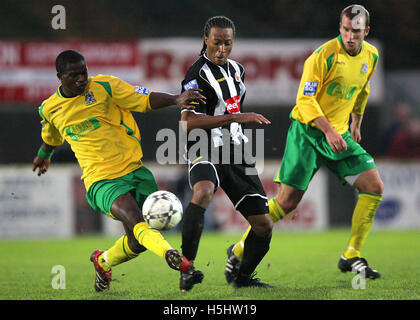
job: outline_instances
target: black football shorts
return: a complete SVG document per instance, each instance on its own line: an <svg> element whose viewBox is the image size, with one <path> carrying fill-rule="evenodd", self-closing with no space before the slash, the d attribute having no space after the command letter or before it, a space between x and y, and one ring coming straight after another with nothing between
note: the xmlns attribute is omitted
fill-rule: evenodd
<svg viewBox="0 0 420 320"><path fill-rule="evenodd" d="M215 184L215 192L220 186L229 198L236 209L246 218L251 215L266 214L269 212L267 197L255 167L256 166L244 164L214 164L209 161L199 161L193 164L189 163L189 180L191 189L198 181L209 180Z"/></svg>

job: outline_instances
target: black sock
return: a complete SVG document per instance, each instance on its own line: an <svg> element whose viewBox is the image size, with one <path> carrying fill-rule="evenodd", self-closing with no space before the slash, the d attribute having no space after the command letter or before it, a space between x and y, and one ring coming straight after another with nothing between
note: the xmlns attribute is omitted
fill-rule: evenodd
<svg viewBox="0 0 420 320"><path fill-rule="evenodd" d="M269 246L271 239L271 235L266 238L261 237L255 234L255 232L251 229L244 243L244 252L240 267L238 271L238 280L244 279L242 280L248 279L253 272L269 250Z"/></svg>
<svg viewBox="0 0 420 320"><path fill-rule="evenodd" d="M202 208L202 207L192 203L190 203L186 209L183 216L182 227L182 253L188 260L193 261L196 256L203 228L204 222L204 215L206 208Z"/></svg>

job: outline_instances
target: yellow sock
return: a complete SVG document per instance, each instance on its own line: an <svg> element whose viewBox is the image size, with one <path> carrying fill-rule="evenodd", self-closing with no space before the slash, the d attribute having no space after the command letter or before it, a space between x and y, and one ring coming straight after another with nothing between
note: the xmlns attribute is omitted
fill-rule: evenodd
<svg viewBox="0 0 420 320"><path fill-rule="evenodd" d="M271 198L268 202L269 206L269 214L273 222L274 223L281 219L283 219L286 215L282 208L280 206L275 198ZM244 243L251 229L251 226L249 226L245 233L244 233L240 242L236 243L233 249L233 253L237 258L242 259L244 250Z"/></svg>
<svg viewBox="0 0 420 320"><path fill-rule="evenodd" d="M371 229L376 211L382 199L381 195L362 193L360 193L354 212L353 211L352 224L350 238L348 242L346 250L344 253L344 257L349 259L356 257L360 257L360 253L370 230Z"/></svg>
<svg viewBox="0 0 420 320"><path fill-rule="evenodd" d="M106 254L106 251L102 253L98 256L98 263L106 272L110 270L111 268L107 263L105 257L106 257L105 252Z"/></svg>
<svg viewBox="0 0 420 320"><path fill-rule="evenodd" d="M165 254L167 250L172 248L169 243L165 240L159 231L150 227L146 222L142 222L135 225L133 229L134 234L139 243L149 250L153 252L159 256L165 259Z"/></svg>
<svg viewBox="0 0 420 320"><path fill-rule="evenodd" d="M251 229L251 226L249 226L245 233L244 233L240 242L236 243L234 247L233 248L233 252L236 257L240 259L242 259L244 250L244 242L248 235Z"/></svg>
<svg viewBox="0 0 420 320"><path fill-rule="evenodd" d="M100 255L99 254L98 261L100 266L106 271L107 271L112 267L132 259L138 256L138 254L132 251L128 245L128 239L126 234L116 241L114 245L109 249Z"/></svg>
<svg viewBox="0 0 420 320"><path fill-rule="evenodd" d="M286 215L286 214L282 208L280 206L275 198L273 197L268 201L269 207L269 214L273 222L274 223L281 219L283 219Z"/></svg>

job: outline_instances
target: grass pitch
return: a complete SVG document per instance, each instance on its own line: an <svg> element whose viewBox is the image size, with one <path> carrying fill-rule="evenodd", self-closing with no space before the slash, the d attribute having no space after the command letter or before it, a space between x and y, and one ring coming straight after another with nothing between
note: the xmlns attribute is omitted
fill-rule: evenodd
<svg viewBox="0 0 420 320"><path fill-rule="evenodd" d="M346 245L349 229L320 232L278 232L273 235L271 249L257 269L259 278L275 286L274 289L245 288L235 289L226 284L223 274L226 260L226 248L241 237L239 235L203 232L195 265L204 272L205 277L202 284L197 285L189 292L179 292L179 274L168 267L164 261L151 252L142 253L138 258L113 268L113 281L108 292L96 293L93 287L94 270L89 259L91 252L96 249L106 249L112 246L117 237L90 236L64 240L53 239L43 240L0 240L0 300L285 300L368 300L372 299L401 300L420 300L420 231L372 231L367 240L363 253L373 268L381 272L382 278L375 280L366 280L365 289L353 289L352 284L354 273L340 273L337 267L338 260ZM65 274L65 289L54 289L53 285L56 274L53 266L64 266ZM180 248L181 237L180 233L166 233L165 237L175 248Z"/></svg>

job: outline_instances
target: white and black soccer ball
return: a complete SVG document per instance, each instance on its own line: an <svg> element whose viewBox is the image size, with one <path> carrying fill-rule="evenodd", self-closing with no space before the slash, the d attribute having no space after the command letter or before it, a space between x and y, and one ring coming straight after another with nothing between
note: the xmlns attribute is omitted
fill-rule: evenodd
<svg viewBox="0 0 420 320"><path fill-rule="evenodd" d="M173 228L181 221L183 213L183 209L182 205L180 201L175 194L168 191L160 190L153 193L148 196L145 201L142 208L143 213L143 217L150 227L160 230L169 230Z"/></svg>

